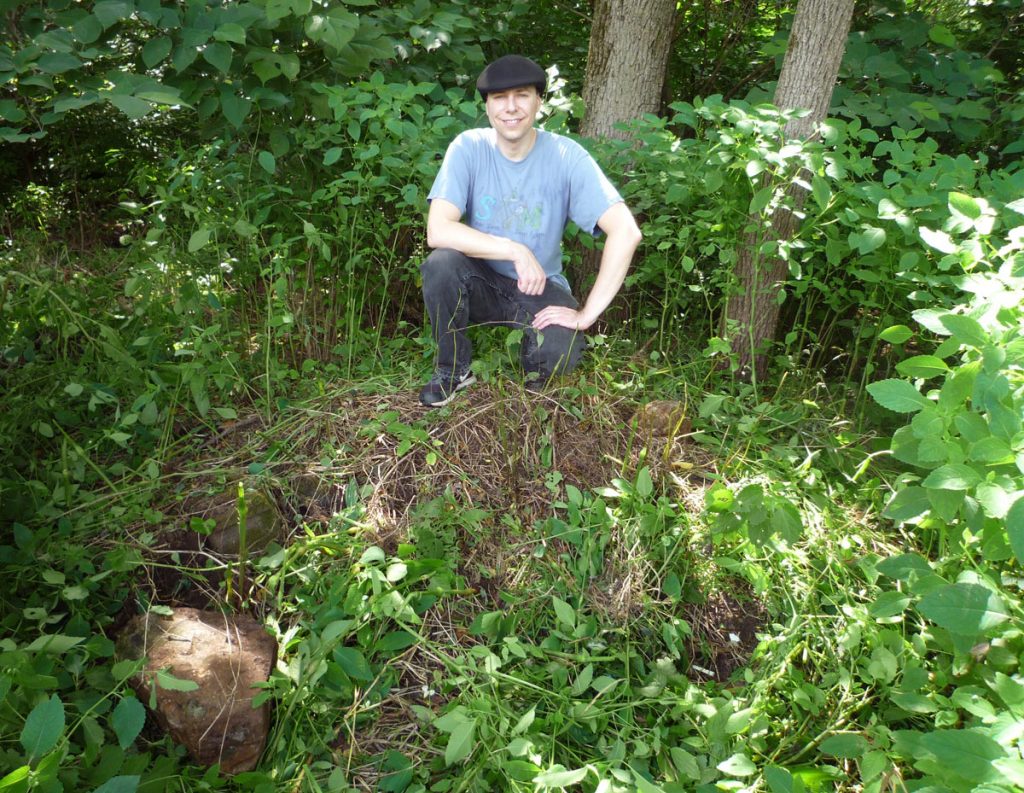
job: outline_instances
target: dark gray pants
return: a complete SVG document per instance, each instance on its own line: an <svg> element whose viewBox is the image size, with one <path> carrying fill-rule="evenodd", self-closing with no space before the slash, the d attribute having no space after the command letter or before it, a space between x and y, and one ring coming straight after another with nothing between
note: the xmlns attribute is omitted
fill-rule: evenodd
<svg viewBox="0 0 1024 793"><path fill-rule="evenodd" d="M472 347L465 332L468 326L479 324L492 324L521 329L524 334L520 351L521 363L529 382L545 383L554 376L568 373L576 367L586 346L583 332L558 326L550 326L539 332L530 327L534 315L549 304L578 308L578 303L569 292L548 280L542 295L527 295L519 291L516 281L498 274L484 262L450 249L435 249L421 265L423 297L431 321L433 338L437 345L437 370L444 374L458 374L467 371L472 360Z"/></svg>

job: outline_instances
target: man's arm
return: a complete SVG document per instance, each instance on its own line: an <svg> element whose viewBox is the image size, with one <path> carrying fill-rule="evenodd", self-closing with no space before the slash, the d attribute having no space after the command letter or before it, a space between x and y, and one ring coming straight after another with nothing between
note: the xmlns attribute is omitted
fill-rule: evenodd
<svg viewBox="0 0 1024 793"><path fill-rule="evenodd" d="M543 293L546 279L543 269L530 249L521 243L474 229L461 221L461 213L455 205L443 199L435 198L430 203L427 222L427 244L431 249L446 248L458 251L468 257L512 261L518 276L518 287L524 294L538 295Z"/></svg>
<svg viewBox="0 0 1024 793"><path fill-rule="evenodd" d="M607 234L598 274L594 285L583 307L579 310L558 306L547 306L534 316L533 326L538 331L552 324L585 331L592 325L611 302L621 287L633 255L642 238L639 227L625 203L620 202L607 209L598 220L598 226Z"/></svg>

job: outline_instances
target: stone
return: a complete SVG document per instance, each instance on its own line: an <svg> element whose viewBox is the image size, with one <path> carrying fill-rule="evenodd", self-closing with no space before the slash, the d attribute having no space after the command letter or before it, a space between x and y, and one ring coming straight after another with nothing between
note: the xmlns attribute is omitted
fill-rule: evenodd
<svg viewBox="0 0 1024 793"><path fill-rule="evenodd" d="M180 607L169 617L150 613L133 617L117 640L118 657L125 659L145 659L144 669L131 682L140 700L149 704L156 684L154 717L164 730L200 764L210 766L219 763L223 773L231 775L254 769L263 751L270 726L269 703L253 709L251 700L261 691L253 685L267 681L276 662L276 642L261 625L247 615L229 615ZM157 672L163 672L178 680L192 681L197 687L189 691L172 690L157 683Z"/></svg>
<svg viewBox="0 0 1024 793"><path fill-rule="evenodd" d="M266 493L256 488L245 488L246 509L246 526L247 554L251 557L261 554L274 542L284 543L284 523L275 503ZM237 500L237 483L215 500L204 517L215 521L216 527L206 539L207 545L218 554L237 556L241 550Z"/></svg>
<svg viewBox="0 0 1024 793"><path fill-rule="evenodd" d="M691 423L685 414L685 405L679 401L669 400L654 400L643 405L639 408L636 414L639 429L649 435L672 438L687 434L692 430Z"/></svg>

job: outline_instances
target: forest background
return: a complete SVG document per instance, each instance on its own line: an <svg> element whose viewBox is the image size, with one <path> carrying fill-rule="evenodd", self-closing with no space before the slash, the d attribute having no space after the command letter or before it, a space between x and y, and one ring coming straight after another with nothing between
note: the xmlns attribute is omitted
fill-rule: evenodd
<svg viewBox="0 0 1024 793"><path fill-rule="evenodd" d="M1021 565L1024 560L1024 83L1021 0L799 0L817 26L809 39L789 35L798 3L785 0L468 2L260 0L225 2L3 0L0 39L0 526L0 791L89 791L756 790L1007 791L1024 788ZM472 86L483 64L506 51L531 55L550 71L544 127L579 136L623 191L646 235L622 293L590 340L590 361L544 395L524 391L514 369L520 330L479 330L474 369L481 383L451 407L429 413L414 403L433 360L417 284L427 190L449 140L486 120ZM183 605L253 614L277 640L277 663L259 699L273 706L272 731L257 769L231 777L197 766L157 728L129 683L140 667L117 656L114 639L131 615ZM824 93L827 120L772 103L785 61L832 38L838 76L802 65L801 83ZM570 228L566 269L584 294L594 274L593 241ZM276 517L276 534L251 543L244 526L260 505ZM237 540L229 553L207 544L227 524Z"/></svg>

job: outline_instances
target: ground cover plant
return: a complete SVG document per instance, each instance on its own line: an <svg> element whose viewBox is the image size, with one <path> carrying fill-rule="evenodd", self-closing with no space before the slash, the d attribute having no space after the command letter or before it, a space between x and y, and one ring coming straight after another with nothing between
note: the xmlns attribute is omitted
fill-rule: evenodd
<svg viewBox="0 0 1024 793"><path fill-rule="evenodd" d="M626 141L586 141L641 219L646 240L617 304L590 338L589 362L543 394L525 390L516 369L521 331L475 330L477 386L444 409L426 412L413 399L433 360L418 293L424 199L447 141L483 118L469 79L492 53L539 38L564 62L545 109L547 128L569 132L577 127L588 9L556 2L541 22L534 4L396 3L52 3L4 5L11 26L0 38L0 229L0 449L0 791L537 791L1010 791L1024 787L1021 567L1024 555L1024 175L1020 166L1020 55L1011 46L1021 4L885 3L858 9L830 119L812 141L782 140L787 114L767 105L771 62L783 46L789 4L714 4L687 11L675 45L677 67L663 113L631 122ZM116 643L132 616L182 607L252 616L275 638L278 658L253 703L272 707L271 729L258 766L233 777L198 765L164 733L131 683L141 668ZM786 260L782 331L769 350L769 377L746 383L719 318L742 236L791 202L793 181L808 191L797 234L784 242L764 238L760 254ZM589 237L570 233L567 270L586 291ZM196 685L163 669L154 676L152 699ZM234 547L212 544L230 525Z"/></svg>

